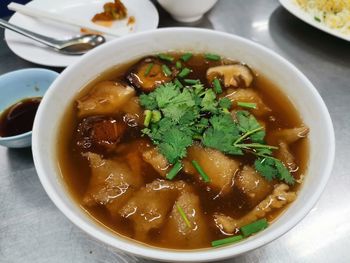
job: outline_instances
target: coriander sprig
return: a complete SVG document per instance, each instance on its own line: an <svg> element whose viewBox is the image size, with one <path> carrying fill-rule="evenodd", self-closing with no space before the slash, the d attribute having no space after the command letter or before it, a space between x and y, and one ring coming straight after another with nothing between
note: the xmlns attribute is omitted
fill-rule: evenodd
<svg viewBox="0 0 350 263"><path fill-rule="evenodd" d="M182 79L182 82L178 79L161 85L151 93L140 95L140 103L145 109L145 128L141 131L150 138L173 167L166 177L171 180L183 169L180 160L187 156L187 148L192 145L194 140L200 141L204 146L216 149L226 154L235 155L254 154L256 158L254 165L256 170L268 180L279 179L289 184L294 184L294 179L288 170L281 161L271 155L273 150L278 150L276 146L266 144L264 140L265 136L265 129L249 111L240 110L236 112L234 119L229 111L233 103L227 98L218 99L216 93L210 88L206 89L198 79ZM209 179L200 173L204 181L209 181Z"/></svg>

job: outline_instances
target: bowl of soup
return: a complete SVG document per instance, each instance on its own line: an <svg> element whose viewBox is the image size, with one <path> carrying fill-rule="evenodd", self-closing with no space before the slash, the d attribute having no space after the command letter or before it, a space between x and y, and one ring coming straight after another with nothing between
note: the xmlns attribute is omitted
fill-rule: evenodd
<svg viewBox="0 0 350 263"><path fill-rule="evenodd" d="M237 36L203 29L183 28L171 28L137 34L110 42L83 56L79 62L67 68L53 84L41 103L34 123L32 147L35 165L41 182L52 201L73 223L93 237L117 249L143 257L159 260L187 262L220 260L238 255L259 247L283 235L305 217L320 196L330 175L334 157L334 135L332 123L327 109L316 89L304 75L288 61L262 46Z"/></svg>

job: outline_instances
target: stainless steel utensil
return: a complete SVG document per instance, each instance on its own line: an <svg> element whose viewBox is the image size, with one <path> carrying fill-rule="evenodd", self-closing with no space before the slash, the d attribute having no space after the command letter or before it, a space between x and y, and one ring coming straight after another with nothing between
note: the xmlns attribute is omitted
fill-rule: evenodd
<svg viewBox="0 0 350 263"><path fill-rule="evenodd" d="M105 38L103 36L94 34L90 34L79 36L64 40L59 40L41 35L30 31L15 25L11 24L4 20L0 19L0 27L11 30L24 36L48 46L61 53L72 55L79 55L83 54L101 44L105 42Z"/></svg>

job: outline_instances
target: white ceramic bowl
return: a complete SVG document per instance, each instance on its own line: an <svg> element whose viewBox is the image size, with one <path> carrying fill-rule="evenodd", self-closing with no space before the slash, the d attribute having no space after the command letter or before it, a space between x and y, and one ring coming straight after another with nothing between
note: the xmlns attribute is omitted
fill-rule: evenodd
<svg viewBox="0 0 350 263"><path fill-rule="evenodd" d="M264 47L245 39L232 35L203 29L181 28L169 28L132 35L107 43L83 56L79 62L69 67L58 77L45 96L39 108L33 130L33 142L32 146L35 165L42 184L50 198L56 205L72 222L95 238L113 247L140 256L160 260L185 262L218 260L238 255L261 246L277 238L285 233L298 223L312 208L320 196L329 178L333 162L335 146L333 126L325 104L316 89L302 73L285 59ZM239 243L220 248L195 250L190 251L161 249L145 245L112 233L107 229L95 223L93 219L81 209L68 193L62 180L57 166L56 145L61 123L64 112L78 91L102 72L116 65L154 53L165 52L170 50L189 50L195 52L212 52L247 63L278 85L290 99L299 111L304 121L310 128L310 158L308 170L305 180L297 199L278 219L265 230ZM50 130L46 127L50 122Z"/></svg>
<svg viewBox="0 0 350 263"><path fill-rule="evenodd" d="M203 15L213 7L218 0L189 0L191 1L185 0L158 0L159 4L168 12L170 13L175 20L186 23L190 22L194 22L202 18Z"/></svg>

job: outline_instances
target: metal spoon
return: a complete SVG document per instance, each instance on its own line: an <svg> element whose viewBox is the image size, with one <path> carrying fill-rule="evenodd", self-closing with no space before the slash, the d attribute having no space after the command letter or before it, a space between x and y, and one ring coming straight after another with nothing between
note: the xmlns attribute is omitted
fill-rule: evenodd
<svg viewBox="0 0 350 263"><path fill-rule="evenodd" d="M101 35L89 34L75 37L65 40L59 40L41 35L30 31L9 23L4 20L0 19L0 27L2 27L13 31L48 46L61 53L72 55L78 55L83 54L97 46L105 42L105 38Z"/></svg>

